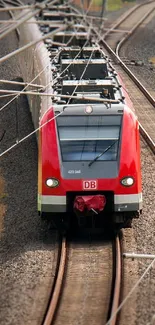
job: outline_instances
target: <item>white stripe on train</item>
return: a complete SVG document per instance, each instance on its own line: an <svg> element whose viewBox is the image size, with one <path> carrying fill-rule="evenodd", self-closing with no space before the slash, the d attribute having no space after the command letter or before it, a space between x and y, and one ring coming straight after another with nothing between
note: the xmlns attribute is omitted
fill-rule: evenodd
<svg viewBox="0 0 155 325"><path fill-rule="evenodd" d="M138 203L142 202L142 193L137 193L139 194L126 194L114 195L114 204L123 204ZM38 203L45 204L51 204L58 205L63 204L61 205L66 205L66 196L47 195L42 195L38 194Z"/></svg>

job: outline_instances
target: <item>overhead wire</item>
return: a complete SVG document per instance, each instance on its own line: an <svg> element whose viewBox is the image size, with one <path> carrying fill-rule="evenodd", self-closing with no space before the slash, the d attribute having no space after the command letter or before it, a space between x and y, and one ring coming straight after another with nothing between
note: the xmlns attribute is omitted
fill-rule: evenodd
<svg viewBox="0 0 155 325"><path fill-rule="evenodd" d="M11 7L7 6L6 2L4 1L2 2L6 5L5 6L4 8L0 8L0 12L5 12L10 10L13 11L17 11L25 9L35 9L36 7L36 5L28 5L15 7L13 6Z"/></svg>
<svg viewBox="0 0 155 325"><path fill-rule="evenodd" d="M149 265L146 269L142 275L132 288L120 304L116 311L115 311L111 317L105 325L110 325L112 320L113 320L113 319L119 312L123 307L127 301L131 296L136 289L142 281L151 268L153 267L155 263L155 258ZM98 35L98 31L95 29L96 34L100 37L99 38L99 40L95 43L98 45L99 45L99 41L102 39L102 35L100 34ZM88 20L87 23L89 24Z"/></svg>
<svg viewBox="0 0 155 325"><path fill-rule="evenodd" d="M116 311L113 314L110 318L105 325L111 325L111 323L114 317L116 316L126 303L136 289L143 280L144 278L151 268L153 268L153 267L155 263L155 258L149 265L143 273L142 275L132 288L120 304ZM102 35L97 33L99 32L94 28L94 29L96 33L99 37L99 39L96 43L98 46L101 39L102 39ZM89 24L88 20L87 23Z"/></svg>
<svg viewBox="0 0 155 325"><path fill-rule="evenodd" d="M27 87L31 86L34 81L43 73L48 66L46 66L29 82L27 82L27 85L22 89L24 90L19 91L17 95L11 100L0 108L0 112L1 111L6 107L25 91L27 88ZM53 79L53 83L57 81L57 80L69 67L72 63L68 64L66 68L55 78ZM53 59L53 60L57 58L62 50L62 48L56 55ZM51 82L50 82L44 86L44 89L47 89L48 86L51 85ZM83 49L81 49L73 60L73 61L76 60L76 59L82 50ZM83 45L85 46L87 42L86 40L86 43Z"/></svg>
<svg viewBox="0 0 155 325"><path fill-rule="evenodd" d="M32 12L28 12L24 17L24 18L9 28L1 34L0 35L0 40L2 39L10 33L16 29L22 24L31 18L36 15L47 6L45 5L48 4L50 1L50 4L53 4L59 1L57 0L45 0L40 4L38 4L35 6L40 8L36 9ZM7 7L6 8L7 10Z"/></svg>
<svg viewBox="0 0 155 325"><path fill-rule="evenodd" d="M67 70L70 66L77 58L80 54L85 46L86 46L89 41L89 39L87 39L83 46L82 46L80 50L74 58L72 62L69 64L67 66L60 74L57 78L53 79L53 81L54 83L57 79L58 78L66 71L67 71ZM85 14L86 16L89 11L91 6L91 3L94 1L92 0L91 0L90 4ZM69 40L66 45L66 47L70 44L73 39L74 36L72 36ZM62 50L62 48L59 53L56 55L54 59L58 56L59 56L59 55ZM48 83L47 85L49 85ZM74 11L74 8L73 9Z"/></svg>
<svg viewBox="0 0 155 325"><path fill-rule="evenodd" d="M0 108L0 112L1 111L6 107L24 92L28 87L32 85L32 82L36 80L44 71L48 66L45 66L30 82L27 82L27 85L22 89L24 90L19 91L15 97ZM53 82L56 82L59 77L61 77L61 76L69 67L72 63L68 64L66 68L54 79L53 78ZM51 82L50 82L44 86L44 89L47 89L48 86L51 85ZM83 50L81 49L74 59L73 60L73 61L76 60L76 59L81 51ZM12 94L8 95L3 95L6 96L12 96ZM53 58L56 58L57 54L56 56ZM14 97L14 94L13 95Z"/></svg>
<svg viewBox="0 0 155 325"><path fill-rule="evenodd" d="M143 280L146 275L149 271L154 265L155 261L155 258L149 265L143 273L142 275L129 292L123 300L117 309L115 313L113 313L113 314L106 324L106 325L110 325L113 319L123 307L127 301L131 296L135 290ZM55 116L47 121L43 124L41 125L36 129L21 139L17 141L19 142L14 144L13 145L4 151L0 155L0 157L11 150L19 144L21 143L34 134L46 125L51 121L56 118L64 112L61 112ZM99 40L96 44L98 45ZM99 35L100 37L102 36L100 35ZM42 71L40 72L41 74L42 72ZM32 80L31 82L33 82ZM35 81L35 78L34 79Z"/></svg>
<svg viewBox="0 0 155 325"><path fill-rule="evenodd" d="M24 92L29 86L29 85L33 83L33 81L34 81L46 70L48 66L46 66L37 74L38 75L34 77L30 82L31 83L27 83L27 84L22 90L18 92L16 96L0 108L0 112L1 111L11 103L17 98L21 95L20 94L24 93Z"/></svg>
<svg viewBox="0 0 155 325"><path fill-rule="evenodd" d="M6 55L1 58L0 59L0 64L4 62L14 56L21 53L27 49L35 45L43 40L47 39L47 38L55 35L56 33L65 29L65 25L61 27L60 27L53 31L52 31L45 35L41 37L37 40L29 42L29 43L22 47L18 49L13 51L10 53ZM60 46L63 44L57 42L52 41L53 46L54 44ZM65 44L62 45L66 46L65 45Z"/></svg>
<svg viewBox="0 0 155 325"><path fill-rule="evenodd" d="M149 265L143 273L142 275L129 292L120 304L116 311L113 314L105 325L111 325L111 322L113 319L119 312L123 307L127 301L131 296L135 290L139 285L142 281L145 276L154 265L155 261L155 258Z"/></svg>
<svg viewBox="0 0 155 325"><path fill-rule="evenodd" d="M1 95L0 94L0 98L7 97L14 96L14 93L9 93L11 94Z"/></svg>
<svg viewBox="0 0 155 325"><path fill-rule="evenodd" d="M20 4L18 5L23 5L23 2L19 0L14 0L16 1L10 0L4 0L5 3L9 3L10 5L10 3L14 5Z"/></svg>
<svg viewBox="0 0 155 325"><path fill-rule="evenodd" d="M3 24L0 28L0 33L1 33L9 28L10 28L11 20L10 18L8 21L7 19L5 24L5 20L1 20L2 25ZM16 14L16 19L15 23L19 22L20 19L23 19L21 18L25 16L24 15L21 11L17 16ZM11 13L11 18L12 16L12 11ZM4 6L6 6L5 3ZM9 10L7 9L6 9L7 11ZM27 22L26 20L25 23Z"/></svg>
<svg viewBox="0 0 155 325"><path fill-rule="evenodd" d="M24 86L28 84L28 83L16 81L11 80L11 81L6 80L4 79L0 79L0 83L8 84L21 85L23 86L24 84ZM34 87L42 88L45 86L36 84L29 83L29 86Z"/></svg>
<svg viewBox="0 0 155 325"><path fill-rule="evenodd" d="M1 21L3 24L3 25L2 27L1 25L0 32L2 32L8 29L8 26L9 28L12 21L12 19L10 19L6 21L6 22L5 24L5 20L1 20ZM14 23L16 23L20 21L21 21L21 20L25 15L25 11L24 13L22 12L21 12L16 15L16 19ZM12 11L9 10L9 12L11 12L11 17L13 16ZM29 11L31 8L28 7ZM25 21L24 24L28 22L26 21ZM8 12L8 9L6 9L7 10ZM5 7L5 4L4 5Z"/></svg>
<svg viewBox="0 0 155 325"><path fill-rule="evenodd" d="M27 89L30 85L31 84L42 74L47 67L46 65L45 68L42 69L31 81L27 83L27 87L26 85L23 90L19 92L16 96L7 103L0 108L0 112L1 111L17 98L21 94ZM67 65L67 66L57 77L53 79L53 83L55 83L60 76L66 71L67 71L67 70L72 63L71 61L71 63ZM87 39L83 46L77 54L73 60L73 61L76 60L76 59L80 54L84 47L88 42L88 41ZM57 58L62 50L62 47L58 52L53 59L54 61ZM72 41L73 37L72 35L66 45L67 47L71 41ZM46 90L48 86L51 85L51 82L49 83L45 86L44 87ZM88 9L87 12L89 9L88 7Z"/></svg>
<svg viewBox="0 0 155 325"><path fill-rule="evenodd" d="M49 120L45 123L42 125L41 125L36 129L23 138L19 140L18 141L18 142L11 146L0 154L0 158L1 157L8 152L14 148L19 144L24 141L35 133L43 127L53 119L55 119L60 115L63 113L63 110L60 114ZM19 96L19 95L20 94L16 95L14 99L13 100ZM45 69L44 67L43 71ZM36 78L37 77L33 78L36 79ZM10 103L12 101L11 99ZM32 80L31 83L33 82ZM88 10L87 11L88 13ZM88 67L88 64L87 65ZM3 107L4 109L4 106ZM2 111L2 108L1 109Z"/></svg>
<svg viewBox="0 0 155 325"><path fill-rule="evenodd" d="M19 140L14 144L0 154L0 157L4 156L4 155L17 146L17 145L26 140L31 136L41 129L51 121L55 119L59 116L63 114L63 111L61 112L41 125L33 131L21 139ZM81 75L80 80L81 80L89 64L91 59L92 54L92 52L89 60L84 70ZM71 96L67 96L69 97L69 101L68 102L65 106L67 106L69 104L70 98L73 95L69 95ZM77 89L74 89L72 94L74 94L76 90ZM60 95L59 95L60 97L62 96ZM77 98L76 96L75 98ZM91 97L90 99L92 99Z"/></svg>
<svg viewBox="0 0 155 325"><path fill-rule="evenodd" d="M19 95L33 95L38 96L49 97L53 98L56 97L60 98L59 97L71 99L73 98L77 99L77 98L77 96L74 96L74 94L76 90L80 83L78 83L76 87L75 86L75 91L73 91L73 95L71 94L67 95L66 93L65 95L61 94L50 93L31 91L24 92L21 94ZM106 103L119 103L120 101L121 100L116 100L104 98L98 98L97 101L103 102ZM96 99L95 97L90 97L86 95L80 95L82 96L78 98L80 100L86 99L89 100L96 101ZM0 88L0 93L11 93L9 94L15 93L13 94L17 93L18 95L18 91L14 90L7 90L3 89L2 91ZM65 106L69 104L70 103L66 103ZM79 79L78 81L79 82L82 79ZM85 68L85 70L84 73L86 70Z"/></svg>
<svg viewBox="0 0 155 325"><path fill-rule="evenodd" d="M84 75L90 63L92 57L95 50L92 50L91 54L85 67L81 75L80 79L79 79L77 84L74 89L71 95L71 96L75 96L74 95L79 85L81 80L82 80L82 78ZM67 106L70 102L70 98L67 103Z"/></svg>

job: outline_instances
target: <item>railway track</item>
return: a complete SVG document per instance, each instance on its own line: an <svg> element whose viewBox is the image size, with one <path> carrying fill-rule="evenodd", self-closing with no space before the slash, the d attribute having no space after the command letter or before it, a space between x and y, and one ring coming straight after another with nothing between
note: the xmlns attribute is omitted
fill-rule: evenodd
<svg viewBox="0 0 155 325"><path fill-rule="evenodd" d="M133 103L136 114L138 117L140 128L140 132L143 137L149 146L153 153L155 153L155 133L154 129L155 121L155 102L152 96L136 77L123 62L112 50L107 43L104 42L104 45L107 50L107 53L112 57L113 63L113 67L115 67L117 72L120 74L128 92Z"/></svg>
<svg viewBox="0 0 155 325"><path fill-rule="evenodd" d="M147 90L137 78L131 71L119 56L119 52L125 41L130 38L133 34L141 25L152 13L155 9L154 1L151 0L136 6L130 10L116 23L107 31L105 32L103 38L101 32L95 27L92 28L93 32L99 38L99 42L102 47L104 51L112 60L112 65L121 76L129 94L134 106L135 111L140 123L140 132L142 136L146 142L149 146L153 153L155 153L155 131L154 127L155 123L155 101L151 94Z"/></svg>
<svg viewBox="0 0 155 325"><path fill-rule="evenodd" d="M155 8L154 1L150 0L133 8L118 22L111 29L105 33L104 40L101 40L102 34L94 25L90 25L90 21L87 17L87 11L85 15L81 20L81 14L76 8L72 8L72 13L65 13L65 19L68 19L73 22L75 18L75 15L77 15L76 19L77 23L75 23L74 31L78 37L83 34L86 38L88 37L84 31L87 28L89 31L89 35L93 35L97 36L97 42L102 46L104 51L108 53L112 59L113 65L118 73L120 73L126 86L132 100L138 117L140 122L140 131L145 140L151 148L154 153L155 151L155 140L154 125L155 121L154 110L155 102L151 95L147 91L139 81L128 68L125 64L120 58L118 53L120 46L125 39L130 37L133 33L140 25L152 12ZM116 35L119 26L119 38L121 29L123 34L119 43ZM72 39L74 38L72 31L69 35L67 30L68 37ZM117 54L115 54L113 50L116 48L116 42L117 44ZM64 12L61 11L58 13L64 17ZM51 23L48 25L53 28L57 28ZM128 25L128 31L126 34L125 26ZM20 50L16 51L13 55L19 54ZM51 22L52 17L51 13L49 16ZM10 57L10 53L5 59L5 60ZM137 21L137 12L139 19L137 24ZM62 42L61 37L59 36L60 43ZM4 58L1 58L0 62L3 62ZM71 44L71 40L70 41L66 44ZM54 19L57 19L56 14ZM124 37L124 30L126 35ZM63 31L62 35L65 35ZM67 41L63 42L63 45ZM133 27L133 22L135 24Z"/></svg>
<svg viewBox="0 0 155 325"><path fill-rule="evenodd" d="M103 46L106 48L108 56L109 55L112 57L113 65L116 69L116 70L121 76L126 86L127 90L134 105L134 108L138 117L140 124L140 132L143 137L153 152L155 154L155 133L154 129L155 121L155 101L151 94L147 90L127 66L120 57L119 53L122 46L137 29L148 17L148 16L152 14L152 10L155 10L154 5L149 11L149 12L142 17L131 30L129 34L125 36L118 42L116 47L115 39L109 41L108 34L106 41L107 42L103 41ZM108 46L110 42L111 46ZM115 53L114 50L112 50L115 49Z"/></svg>
<svg viewBox="0 0 155 325"><path fill-rule="evenodd" d="M55 284L52 290L51 298L42 325L61 324L74 324L80 322L80 324L84 324L91 319L92 324L103 324L107 323L111 325L115 325L117 318L117 310L120 300L121 274L121 247L119 238L117 236L113 241L109 240L98 240L97 242L90 238L84 242L74 238L69 243L65 237L62 240L60 255L58 258L58 266L56 276Z"/></svg>
<svg viewBox="0 0 155 325"><path fill-rule="evenodd" d="M124 15L105 32L103 36L103 39L108 42L109 46L114 50L116 49L118 43L123 39L130 36L139 26L151 13L154 7L154 2L155 1L152 0L136 5L125 13Z"/></svg>
<svg viewBox="0 0 155 325"><path fill-rule="evenodd" d="M126 86L131 99L134 105L134 107L140 123L140 132L143 137L153 152L155 154L155 134L154 130L155 120L155 116L154 112L155 108L155 100L147 90L121 59L119 54L121 49L123 45L133 34L141 25L152 13L155 9L154 1L149 1L144 3L143 3L136 6L130 10L115 24L104 34L104 40L103 45L107 50L107 54L112 56L113 65L120 74ZM118 26L120 30L118 34L117 32ZM126 33L126 28L128 25L128 30ZM137 17L137 12L138 14L138 20ZM129 80L128 75L130 78Z"/></svg>
<svg viewBox="0 0 155 325"><path fill-rule="evenodd" d="M113 66L116 70L121 76L129 94L134 106L135 111L140 123L140 132L143 137L149 146L153 153L155 153L155 133L154 129L155 121L155 116L154 112L155 106L155 100L147 90L137 78L131 71L119 56L119 51L125 41L130 38L133 34L141 25L152 13L155 9L155 5L153 0L151 0L144 3L139 4L130 10L115 24L107 31L105 32L103 38L101 31L93 25L90 26L90 20L84 16L83 22L86 22L94 35L97 36L99 44L103 47L104 52L111 57ZM80 11L75 8L72 9L80 15Z"/></svg>
<svg viewBox="0 0 155 325"><path fill-rule="evenodd" d="M112 65L121 76L122 79L133 103L135 111L140 123L140 132L142 136L145 140L149 146L153 153L155 153L155 131L154 127L155 123L155 101L151 94L147 90L122 60L119 55L120 50L126 40L130 38L133 34L141 25L152 13L155 9L154 1L148 1L148 2L138 5L133 8L126 14L114 25L105 33L103 39L100 32L98 35L98 29L94 28L93 29L95 36L98 36L100 40L99 42L103 49L106 54L110 57L112 61ZM139 12L138 19L138 23L137 20L137 12ZM126 31L126 26L128 26L128 31ZM117 31L119 26L119 34Z"/></svg>
<svg viewBox="0 0 155 325"><path fill-rule="evenodd" d="M61 270L61 274L56 274L57 281L54 283L58 283L57 298L53 304L53 299L56 296L55 289L57 285L55 287L52 294L52 305L49 304L49 308L45 317L43 324L46 325L55 322L56 324L60 324L62 320L61 318L63 314L66 324L69 324L69 321L67 317L71 316L66 314L67 307L64 306L63 301L66 301L67 306L67 301L66 297L72 297L72 293L73 287L76 283L77 287L83 287L83 282L79 284L78 280L79 272L77 274L80 259L77 260L75 265L72 258L73 254L76 259L77 253L76 248L72 246L71 253L69 249L68 258L67 260L66 242L65 239L62 242L62 258L59 257L61 266L63 266L63 270ZM106 316L106 321L110 318L109 325L115 324L115 320L113 316L115 313L119 304L119 293L118 293L120 285L120 255L120 248L117 248L117 252L116 255L119 256L117 260L118 267L118 271L115 270L116 274L116 284L112 285L113 281L111 277L111 285L110 290L108 287L108 299L106 295L106 305L105 310L100 305L100 311L98 312L99 318L96 322L104 322L103 317L103 312ZM85 291L87 293L87 289L91 287L92 283L88 284L88 278L92 265L94 266L94 270L95 278L96 274L95 264L100 263L96 261L96 256L94 260L93 259L94 250L91 258L90 253L91 249L87 254L90 260L88 265L86 267L87 272L86 277L84 277L85 273L82 273L80 280L85 279L87 285ZM123 61L121 65L118 57L111 51L113 58L113 64L118 71L118 67L123 66ZM89 297L87 297L82 301L83 315L79 314L82 320L84 316L84 314L87 315L87 309L84 309ZM112 291L112 286L117 288L115 302L112 304L112 299L109 293ZM105 260L104 252L101 260L101 255L98 260L102 262L101 263L100 268L101 275L100 280L103 275L103 266L102 261ZM83 248L80 247L78 251L79 255L84 255L85 252ZM106 282L107 284L110 280L105 279L102 284L104 292L105 286L104 288ZM101 283L97 284L95 281L93 284L94 286L93 288L97 287L101 288ZM81 291L79 291L79 299L76 305L80 306L79 302L82 296ZM107 50L110 54L110 48L104 41L103 45L104 44ZM88 319L85 320L85 322L93 318L91 314ZM109 307L110 303L112 305L111 312L109 312ZM69 310L69 314L74 315L72 310ZM104 265L104 268L110 269L108 264L108 267ZM135 83L131 90L135 89ZM117 244L119 247L119 242L117 238ZM113 254L109 252L107 256L111 255ZM109 300L108 308L107 305L107 300ZM100 245L97 249L102 249ZM69 289L66 284L70 285ZM144 97L140 100L144 101ZM73 282L69 281L73 278ZM65 261L67 261L67 267L66 265ZM70 306L70 299L68 303ZM121 69L121 75L123 72ZM90 295L91 297L92 293L91 291ZM110 248L111 252L113 250ZM69 262L71 264L68 266ZM71 271L69 270L71 266ZM65 273L67 268L67 273ZM77 283L75 281L77 278ZM89 303L88 306L90 310ZM62 293L62 295L59 294ZM91 307L94 308L94 306Z"/></svg>

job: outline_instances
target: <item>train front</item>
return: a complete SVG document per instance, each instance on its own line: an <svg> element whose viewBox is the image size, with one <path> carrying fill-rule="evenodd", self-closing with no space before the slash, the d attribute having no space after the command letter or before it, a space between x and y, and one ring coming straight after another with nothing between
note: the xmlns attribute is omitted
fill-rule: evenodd
<svg viewBox="0 0 155 325"><path fill-rule="evenodd" d="M120 227L127 227L131 222L132 218L137 217L142 207L140 164L139 133L137 120L134 114L128 107L121 103L117 104L105 104L99 103L83 104L78 104L70 105L58 105L53 109L49 109L42 119L41 124L45 126L40 130L39 171L39 184L38 209L42 215L49 216L57 228L66 228L72 220L80 226L93 227L100 227L110 225Z"/></svg>

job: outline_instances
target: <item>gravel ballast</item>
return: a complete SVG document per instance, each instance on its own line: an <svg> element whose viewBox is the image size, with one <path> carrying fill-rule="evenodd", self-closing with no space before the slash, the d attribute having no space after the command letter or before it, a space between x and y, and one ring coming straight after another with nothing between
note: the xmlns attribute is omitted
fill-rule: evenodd
<svg viewBox="0 0 155 325"><path fill-rule="evenodd" d="M143 213L139 220L135 220L133 223L133 234L135 242L135 245L131 245L131 250L128 246L128 252L131 252L147 254L155 254L155 240L154 242L155 234L155 189L154 181L155 175L155 159L153 154L148 149L146 144L142 141L141 144L141 150L142 154L141 158L142 166L143 188ZM142 26L141 28L137 30L134 34L123 46L120 52L122 58L124 57L130 61L135 60L136 62L143 61L143 66L137 66L129 65L129 69L133 72L150 93L155 97L155 66L149 63L150 59L155 57L155 41L154 36L155 24L154 13L153 13ZM155 304L155 270L153 266L144 278L136 290L127 304L132 303L132 297L136 303L136 309L133 314L137 313L134 324L139 325L150 325L155 323L155 312L154 308ZM152 260L140 259L133 261L132 264L136 271L135 272L134 282L130 288L130 290L149 265ZM130 230L126 230L125 234L127 239ZM127 263L131 263L131 261Z"/></svg>
<svg viewBox="0 0 155 325"><path fill-rule="evenodd" d="M152 153L144 141L141 141L141 157L142 173L143 195L143 212L139 219L135 219L133 222L133 228L123 230L123 252L127 253L131 253L154 254L154 249L155 245L154 241L155 231L155 203L154 199L155 193L155 186L152 179L155 177L155 160ZM151 321L155 313L154 309L155 303L155 269L151 267L151 269L142 280L139 285L138 285L124 305L121 316L121 325L131 324L138 325L154 325ZM123 299L125 299L128 294L137 283L152 260L124 258L124 280Z"/></svg>
<svg viewBox="0 0 155 325"><path fill-rule="evenodd" d="M46 299L46 293L49 288L53 275L53 270L55 263L57 243L56 233L51 233L46 223L41 222L37 214L37 147L35 135L1 159L0 168L0 184L1 188L0 205L0 226L1 230L0 267L1 278L0 283L1 292L0 301L0 324L5 325L30 325L39 324L41 320ZM155 174L155 165L154 158L144 142L142 140L142 162L143 184L143 214L140 219L133 222L133 230L127 229L125 232L126 240L128 241L127 248L135 252L148 253L154 253L155 219L155 205L154 201L155 189L153 181ZM128 318L125 324L145 325L151 325L151 321L154 314L155 298L155 272L153 268L151 270L141 283L133 297L132 304L135 303L136 309L130 308ZM2 112L0 118L0 126L1 130L6 130L4 137L0 144L1 151L11 145L16 139L16 130L15 115L16 103L11 105ZM23 136L33 130L33 127L27 101L24 96L18 104L19 128L19 135ZM154 55L152 48L148 40L153 41L152 29L155 24L151 20L151 28L147 28L147 33L135 40L130 47L130 52L136 48L134 58L137 52L142 56L142 41L145 42L145 46L148 47L147 58ZM130 268L127 270L133 270L128 275L130 281L128 289L131 289L134 284L142 274L149 262L145 260L143 261L130 261ZM1 78L11 79L21 76L16 58L11 60L0 66L1 72ZM13 34L1 41L1 56L16 48L17 44L16 33L11 33ZM1 107L6 101L1 100ZM142 72L141 78L145 77L144 72ZM150 70L153 77L154 79L154 73ZM146 75L146 79L151 78ZM153 87L153 82L149 87ZM140 67L137 68L142 71ZM129 317L133 314L132 318Z"/></svg>
<svg viewBox="0 0 155 325"><path fill-rule="evenodd" d="M54 269L56 260L57 244L57 234L51 232L46 223L42 223L37 213L37 162L38 158L36 138L33 136L2 157L0 163L0 227L1 231L0 260L0 325L10 325L37 324L41 322L47 301L47 297L54 275ZM16 125L16 106L18 110L18 128L19 138L21 138L33 130L33 126L27 100L25 96L18 100L12 103L0 112L0 128L1 132L6 131L0 145L1 152L15 142L17 134ZM1 78L11 80L21 76L18 63L17 58L13 58L0 66ZM1 56L18 47L16 34L13 33L1 41ZM0 107L2 107L9 99L1 99ZM12 86L5 86L6 88L12 89ZM1 89L4 89L4 85L0 84ZM9 16L2 15L4 19Z"/></svg>
<svg viewBox="0 0 155 325"><path fill-rule="evenodd" d="M153 11L152 15L148 18L144 24L132 35L130 39L125 42L120 52L120 57L128 59L129 64L128 67L137 77L147 89L151 93L154 98L155 96L155 39L154 35L155 25L155 11ZM131 65L131 60L136 61L136 65ZM150 63L154 60L154 64Z"/></svg>

